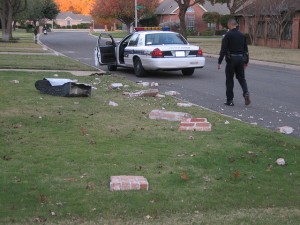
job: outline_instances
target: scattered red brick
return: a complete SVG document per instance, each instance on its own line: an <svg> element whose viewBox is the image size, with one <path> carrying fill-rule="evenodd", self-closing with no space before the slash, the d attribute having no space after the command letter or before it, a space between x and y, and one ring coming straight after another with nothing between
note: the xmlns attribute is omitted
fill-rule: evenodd
<svg viewBox="0 0 300 225"><path fill-rule="evenodd" d="M149 188L149 184L147 180L147 179L142 176L127 176L121 175L123 176L111 176L110 185L110 190L113 191L117 191L136 190L148 190Z"/></svg>
<svg viewBox="0 0 300 225"><path fill-rule="evenodd" d="M206 118L187 118L182 120L179 129L179 131L211 131L211 123L208 122Z"/></svg>

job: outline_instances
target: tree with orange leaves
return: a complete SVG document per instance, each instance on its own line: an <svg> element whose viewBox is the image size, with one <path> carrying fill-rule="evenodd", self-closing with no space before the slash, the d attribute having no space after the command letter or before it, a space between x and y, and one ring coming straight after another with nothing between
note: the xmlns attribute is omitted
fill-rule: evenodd
<svg viewBox="0 0 300 225"><path fill-rule="evenodd" d="M94 3L95 0L55 0L55 2L59 5L59 9L63 12L68 11L70 11L83 14L90 14L90 12Z"/></svg>
<svg viewBox="0 0 300 225"><path fill-rule="evenodd" d="M113 18L118 20L123 23L127 26L127 27L128 32L130 28L130 24L134 21L135 9L135 1L133 0L128 1L120 0L95 0L95 2L92 10L91 13L94 18ZM142 9L138 10L138 18L142 18L141 17L154 12L158 4L158 0L138 0L138 5L143 7Z"/></svg>

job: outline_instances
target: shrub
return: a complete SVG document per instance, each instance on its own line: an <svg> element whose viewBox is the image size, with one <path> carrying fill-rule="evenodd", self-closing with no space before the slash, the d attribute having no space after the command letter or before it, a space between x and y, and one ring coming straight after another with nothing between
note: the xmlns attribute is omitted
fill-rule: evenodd
<svg viewBox="0 0 300 225"><path fill-rule="evenodd" d="M224 15L220 16L220 23L222 26L223 27L228 28L227 25L228 20L230 19L234 19L235 17L233 15L227 14L229 15Z"/></svg>
<svg viewBox="0 0 300 225"><path fill-rule="evenodd" d="M200 36L201 35L202 36L213 36L214 34L214 30L208 30L201 32Z"/></svg>
<svg viewBox="0 0 300 225"><path fill-rule="evenodd" d="M180 28L180 26L179 22L173 22L167 21L169 22L165 22L158 25L162 27L168 26L166 27L170 27L170 30L175 32L179 32Z"/></svg>
<svg viewBox="0 0 300 225"><path fill-rule="evenodd" d="M28 33L32 33L34 29L34 26L30 24L29 23L26 27L26 32Z"/></svg>
<svg viewBox="0 0 300 225"><path fill-rule="evenodd" d="M223 29L225 30L216 30L215 33L216 36L221 36L227 33L227 30Z"/></svg>

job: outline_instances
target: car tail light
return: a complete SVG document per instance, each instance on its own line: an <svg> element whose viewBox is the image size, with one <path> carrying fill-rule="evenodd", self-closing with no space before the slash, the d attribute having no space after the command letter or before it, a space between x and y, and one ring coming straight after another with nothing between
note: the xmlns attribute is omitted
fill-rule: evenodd
<svg viewBox="0 0 300 225"><path fill-rule="evenodd" d="M197 57L202 57L203 56L203 52L200 48L197 53Z"/></svg>
<svg viewBox="0 0 300 225"><path fill-rule="evenodd" d="M157 48L153 50L151 56L152 54L152 58L163 58L164 56L163 52L158 48Z"/></svg>

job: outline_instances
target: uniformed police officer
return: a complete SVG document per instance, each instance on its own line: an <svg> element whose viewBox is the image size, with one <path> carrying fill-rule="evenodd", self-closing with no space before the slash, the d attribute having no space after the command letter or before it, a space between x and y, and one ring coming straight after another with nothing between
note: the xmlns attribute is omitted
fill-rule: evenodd
<svg viewBox="0 0 300 225"><path fill-rule="evenodd" d="M226 64L227 62L225 71L226 77L226 93L227 101L223 104L230 106L234 106L233 97L234 99L234 94L233 90L234 86L234 73L243 91L243 96L245 100L245 105L249 105L251 102L246 80L245 77L245 69L247 66L249 61L248 52L248 48L245 35L239 31L238 32L237 25L238 25L235 19L230 19L227 23L229 30L222 40L222 44L220 54L218 61L218 69L221 69L221 64L225 56Z"/></svg>

